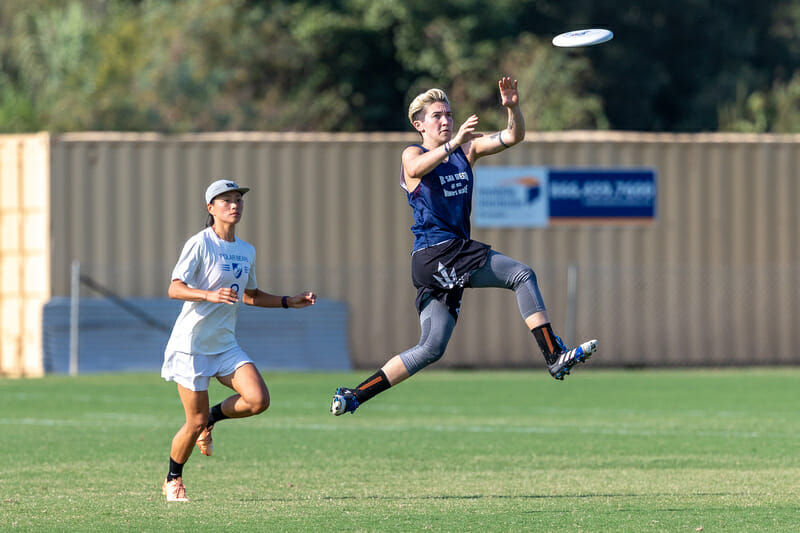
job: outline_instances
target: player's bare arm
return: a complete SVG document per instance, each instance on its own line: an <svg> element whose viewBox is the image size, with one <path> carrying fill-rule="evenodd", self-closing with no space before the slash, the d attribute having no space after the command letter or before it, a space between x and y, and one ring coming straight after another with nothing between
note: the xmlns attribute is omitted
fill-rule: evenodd
<svg viewBox="0 0 800 533"><path fill-rule="evenodd" d="M242 301L247 305L269 308L283 307L283 296L271 294L257 289L245 289ZM312 292L305 292L294 296L286 297L287 306L293 308L303 308L315 304L316 300L316 294Z"/></svg>
<svg viewBox="0 0 800 533"><path fill-rule="evenodd" d="M404 178L409 192L414 190L423 176L427 174L448 157L458 146L465 145L464 150L468 150L468 142L483 135L475 131L478 123L478 117L474 114L467 118L453 137L449 138L445 137L444 142L434 134L429 133L421 127L416 127L423 137L423 144L436 146L426 151L418 146L409 146L403 152L401 157L402 161Z"/></svg>
<svg viewBox="0 0 800 533"><path fill-rule="evenodd" d="M501 105L507 109L508 117L508 125L505 129L479 139L473 142L468 152L468 157L471 163L484 156L498 153L517 144L525 138L525 126L524 117L520 108L519 95L517 88L518 80L513 80L509 77L503 77L498 83L501 100Z"/></svg>
<svg viewBox="0 0 800 533"><path fill-rule="evenodd" d="M168 296L173 299L196 302L206 301L214 303L224 303L232 305L238 301L238 292L231 288L221 288L213 291L191 288L186 283L178 279L174 279L171 283L168 290Z"/></svg>

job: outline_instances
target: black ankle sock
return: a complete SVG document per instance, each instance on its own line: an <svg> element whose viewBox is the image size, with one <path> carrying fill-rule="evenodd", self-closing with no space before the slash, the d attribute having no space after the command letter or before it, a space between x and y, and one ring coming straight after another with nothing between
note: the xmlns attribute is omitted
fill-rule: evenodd
<svg viewBox="0 0 800 533"><path fill-rule="evenodd" d="M557 359L556 355L560 350L551 327L550 322L531 330L543 354L547 364L553 364Z"/></svg>
<svg viewBox="0 0 800 533"><path fill-rule="evenodd" d="M391 386L386 376L382 370L380 370L360 384L354 390L355 395L357 400L362 403L391 387Z"/></svg>
<svg viewBox="0 0 800 533"><path fill-rule="evenodd" d="M167 477L167 481L170 481L174 479L182 476L182 470L185 463L178 463L170 457L169 467L169 471Z"/></svg>
<svg viewBox="0 0 800 533"><path fill-rule="evenodd" d="M222 403L219 403L211 408L207 425L207 427L214 425L218 421L230 418L222 412Z"/></svg>

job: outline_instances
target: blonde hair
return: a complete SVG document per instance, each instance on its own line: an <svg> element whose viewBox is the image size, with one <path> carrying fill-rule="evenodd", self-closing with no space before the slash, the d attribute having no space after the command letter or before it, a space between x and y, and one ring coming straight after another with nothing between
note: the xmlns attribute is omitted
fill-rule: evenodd
<svg viewBox="0 0 800 533"><path fill-rule="evenodd" d="M415 117L429 105L435 102L443 102L450 106L449 101L445 92L441 89L433 88L416 96L411 103L408 110L409 121L413 124L414 120L418 120L422 117Z"/></svg>

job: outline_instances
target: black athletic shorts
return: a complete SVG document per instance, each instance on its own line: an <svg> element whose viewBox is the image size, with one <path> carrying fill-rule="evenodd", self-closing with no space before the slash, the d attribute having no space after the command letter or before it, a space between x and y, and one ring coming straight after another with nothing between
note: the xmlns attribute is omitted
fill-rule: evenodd
<svg viewBox="0 0 800 533"><path fill-rule="evenodd" d="M412 254L412 282L418 290L415 304L418 314L431 297L446 304L451 315L457 320L464 289L468 285L470 274L483 267L491 250L489 245L473 240L455 239L419 250Z"/></svg>

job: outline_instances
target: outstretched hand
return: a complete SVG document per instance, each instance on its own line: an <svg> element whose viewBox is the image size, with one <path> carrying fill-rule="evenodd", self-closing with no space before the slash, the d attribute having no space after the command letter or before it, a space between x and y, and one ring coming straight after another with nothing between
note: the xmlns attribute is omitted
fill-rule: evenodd
<svg viewBox="0 0 800 533"><path fill-rule="evenodd" d="M465 143L483 135L483 134L475 132L478 123L478 119L477 115L473 114L463 123L456 134L452 139L452 143L457 146Z"/></svg>
<svg viewBox="0 0 800 533"><path fill-rule="evenodd" d="M289 307L296 308L302 308L310 306L315 304L317 297L315 293L309 291L287 298L287 303Z"/></svg>
<svg viewBox="0 0 800 533"><path fill-rule="evenodd" d="M513 80L509 77L505 76L498 83L501 99L501 104L506 107L513 107L519 104L519 96L517 88L518 80Z"/></svg>

